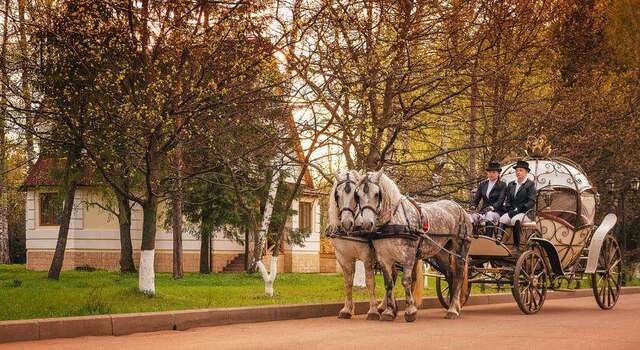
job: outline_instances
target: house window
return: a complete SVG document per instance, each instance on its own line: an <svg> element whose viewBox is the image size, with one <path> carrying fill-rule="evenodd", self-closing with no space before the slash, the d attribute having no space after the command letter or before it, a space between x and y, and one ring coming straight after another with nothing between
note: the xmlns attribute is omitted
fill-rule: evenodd
<svg viewBox="0 0 640 350"><path fill-rule="evenodd" d="M300 231L304 233L308 233L312 232L312 203L308 202L299 202L299 225Z"/></svg>
<svg viewBox="0 0 640 350"><path fill-rule="evenodd" d="M60 218L62 210L62 202L58 200L58 193L39 193L40 205L40 225L45 226L55 226L60 224Z"/></svg>

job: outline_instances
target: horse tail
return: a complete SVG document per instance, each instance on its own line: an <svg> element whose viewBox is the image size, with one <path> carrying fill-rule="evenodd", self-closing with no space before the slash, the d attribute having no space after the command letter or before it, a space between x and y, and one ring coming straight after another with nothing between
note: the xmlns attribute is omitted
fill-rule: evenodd
<svg viewBox="0 0 640 350"><path fill-rule="evenodd" d="M424 273L423 268L424 264L422 259L417 259L416 264L412 271L412 293L414 300L415 306L419 309L422 305L423 294L424 282Z"/></svg>

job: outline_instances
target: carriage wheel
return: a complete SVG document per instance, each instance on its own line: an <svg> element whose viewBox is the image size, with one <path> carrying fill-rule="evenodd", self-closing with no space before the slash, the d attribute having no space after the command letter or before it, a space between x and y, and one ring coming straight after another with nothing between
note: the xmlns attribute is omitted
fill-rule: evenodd
<svg viewBox="0 0 640 350"><path fill-rule="evenodd" d="M591 275L592 288L596 301L600 308L607 310L613 308L617 302L620 294L622 281L622 254L618 243L614 237L607 235L603 243L598 261L598 266L596 272Z"/></svg>
<svg viewBox="0 0 640 350"><path fill-rule="evenodd" d="M447 279L443 277L436 277L436 291L438 299L441 305L445 309L449 309L449 302L451 298L451 292L449 287L449 283ZM472 286L467 280L466 286L463 290L460 297L461 299L461 306L465 305L469 298Z"/></svg>
<svg viewBox="0 0 640 350"><path fill-rule="evenodd" d="M546 297L546 292L548 280L548 270L545 261L543 257L538 249L533 249L525 252L519 257L515 267L512 286L512 293L521 311L526 314L533 314L539 312L543 305Z"/></svg>

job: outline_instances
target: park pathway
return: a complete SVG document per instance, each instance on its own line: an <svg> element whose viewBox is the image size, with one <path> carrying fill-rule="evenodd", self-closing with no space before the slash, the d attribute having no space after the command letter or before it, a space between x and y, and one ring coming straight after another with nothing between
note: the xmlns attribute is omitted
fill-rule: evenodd
<svg viewBox="0 0 640 350"><path fill-rule="evenodd" d="M284 349L383 349L387 350L396 349L542 349L546 350L595 349L640 349L640 294L623 295L615 310L603 311L598 308L593 298L548 300L540 314L529 316L522 315L514 303L466 307L460 320L452 321L443 319L444 310L421 310L415 323L405 323L401 314L395 322L366 321L361 316L351 320L340 320L333 318L323 318L234 325L193 329L185 331L168 331L116 337L87 337L6 344L0 345L0 350L9 349L110 349Z"/></svg>

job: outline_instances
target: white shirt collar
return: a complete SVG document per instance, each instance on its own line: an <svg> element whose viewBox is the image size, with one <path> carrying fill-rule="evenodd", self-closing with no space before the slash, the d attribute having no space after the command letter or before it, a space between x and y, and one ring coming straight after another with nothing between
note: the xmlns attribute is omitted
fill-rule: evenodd
<svg viewBox="0 0 640 350"><path fill-rule="evenodd" d="M497 182L497 178L495 181L491 181L490 179L487 179L488 182L485 195L487 195L488 196Z"/></svg>
<svg viewBox="0 0 640 350"><path fill-rule="evenodd" d="M516 188L515 193L517 193L518 192L520 187L527 181L526 177L521 183L517 181L517 177L515 181L516 183Z"/></svg>

